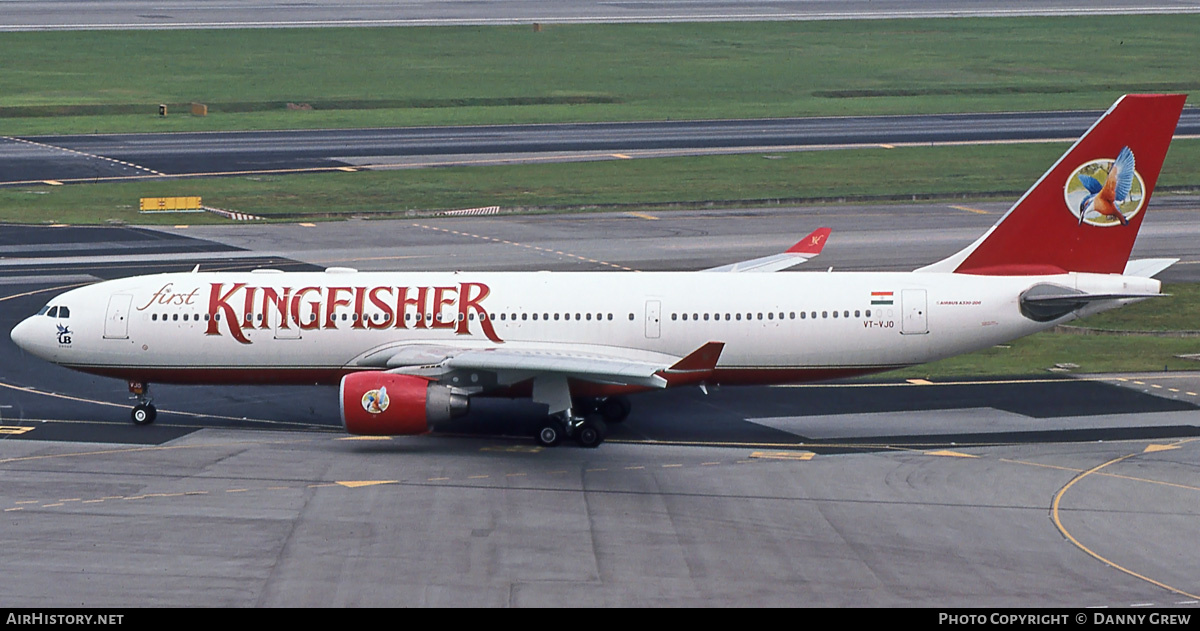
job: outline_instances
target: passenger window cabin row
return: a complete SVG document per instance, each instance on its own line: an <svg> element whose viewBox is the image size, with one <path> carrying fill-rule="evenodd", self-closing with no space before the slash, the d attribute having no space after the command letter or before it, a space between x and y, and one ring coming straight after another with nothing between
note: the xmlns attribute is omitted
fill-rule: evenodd
<svg viewBox="0 0 1200 631"><path fill-rule="evenodd" d="M805 320L810 319L851 318L851 310L836 311L825 311L819 312L815 311L787 312L753 312L744 314L738 313L675 313L671 314L671 320L694 321L718 321L765 320L794 320L798 319ZM853 317L871 317L871 310L853 310Z"/></svg>
<svg viewBox="0 0 1200 631"><path fill-rule="evenodd" d="M540 313L513 313L503 312L499 314L487 314L490 321L517 321L519 316L520 321L539 320L547 321L551 320L558 321L611 321L615 318L612 313ZM149 318L154 322L210 320L210 314L184 313L166 314L152 313ZM444 319L441 314L420 314L406 313L405 322L421 322L429 320L440 322L444 321L463 320L463 314L458 313ZM375 313L363 315L362 321L386 322L391 320L391 314ZM343 322L359 322L359 314L336 314L333 320ZM263 313L254 314L246 313L245 322L262 322ZM308 313L306 320L311 322L316 320L318 314ZM472 321L476 321L476 314L472 313L466 318ZM222 318L217 313L213 318L218 321ZM634 314L630 313L629 319L634 321Z"/></svg>
<svg viewBox="0 0 1200 631"><path fill-rule="evenodd" d="M728 313L671 313L671 321L713 321L794 320L851 318L851 310L833 311L811 311ZM489 321L614 321L613 313L575 313L523 312L519 313L502 312L487 314ZM210 314L185 313L165 314L151 313L151 321L209 321ZM462 320L464 314L458 313L443 320L440 314L420 314L406 313L405 322L441 321ZM41 313L53 317L65 318L70 316L66 306L56 307L44 307ZM391 314L374 313L364 315L362 321L386 322L391 320ZM344 322L359 322L359 314L336 314L334 320ZM263 314L246 313L245 322L262 322ZM872 310L853 310L853 317L871 317ZM316 320L318 314L310 313L306 319L311 323ZM476 321L476 313L470 313L466 318L471 321ZM627 318L632 322L636 317L634 313L630 313ZM215 320L221 320L220 314L215 314Z"/></svg>

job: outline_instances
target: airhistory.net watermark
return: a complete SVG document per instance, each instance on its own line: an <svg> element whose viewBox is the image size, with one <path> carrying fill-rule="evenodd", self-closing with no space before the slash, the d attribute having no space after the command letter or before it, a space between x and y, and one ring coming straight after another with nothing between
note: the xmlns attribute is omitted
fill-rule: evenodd
<svg viewBox="0 0 1200 631"><path fill-rule="evenodd" d="M9 612L6 618L6 625L118 625L123 624L124 614L56 614L32 613L17 613Z"/></svg>

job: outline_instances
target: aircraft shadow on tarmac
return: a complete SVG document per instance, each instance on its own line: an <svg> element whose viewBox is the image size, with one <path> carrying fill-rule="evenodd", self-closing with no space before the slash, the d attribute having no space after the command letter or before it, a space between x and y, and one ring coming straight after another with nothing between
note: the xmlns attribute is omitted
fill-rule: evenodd
<svg viewBox="0 0 1200 631"><path fill-rule="evenodd" d="M633 396L634 411L626 422L609 426L613 441L792 447L827 453L876 450L891 447L963 446L1003 443L1045 443L1177 438L1200 435L1200 428L1192 424L1147 424L1141 416L1148 413L1194 411L1198 406L1104 383L1066 378L1030 383L991 383L906 387L892 383L850 388L836 386L796 388L736 387L716 389L707 397L692 387ZM173 387L163 386L157 394L164 407L156 424L137 428L127 421L128 410L24 393L5 392L8 407L0 426L35 428L5 439L140 444L162 444L204 428L306 431L341 434L334 387ZM525 400L475 399L470 414L435 428L434 437L528 440L545 410ZM118 402L111 389L122 385L112 380L81 376L81 397ZM995 426L977 418L988 408L1019 416L1021 428ZM1131 422L1090 427L1086 418L1104 415L1127 415ZM790 432L753 421L765 417L790 418ZM806 419L820 420L821 436L805 435ZM853 421L854 431L827 430L842 418ZM952 417L961 431L945 431L946 410L960 412ZM942 420L923 431L922 415L940 414ZM908 415L898 434L888 420L897 415Z"/></svg>
<svg viewBox="0 0 1200 631"><path fill-rule="evenodd" d="M1200 436L1200 427L1189 424L1148 425L1139 418L1146 413L1196 411L1194 404L1159 397L1105 383L1064 378L1031 383L986 383L945 386L896 386L895 382L865 387L810 387L802 388L734 387L717 389L707 396L690 387L632 397L634 411L625 423L610 425L609 440L646 441L669 443L793 446L822 453L871 450L892 446L925 446L1102 441ZM530 403L481 401L468 416L440 427L439 432L481 436L488 435L526 436L533 432L539 408ZM974 421L980 408L990 408L1023 417L1022 427L983 432L987 423ZM927 434L922 427L921 412L961 410L962 432L946 432L941 423ZM836 426L839 417L880 414L865 421L857 420L854 434L825 430L830 421ZM1102 415L1130 415L1130 425L1111 422L1102 427L1087 427L1087 418ZM789 432L752 421L764 417L791 417ZM899 412L911 417L903 426L908 432L895 434L886 419ZM805 435L806 419L822 418L822 437Z"/></svg>

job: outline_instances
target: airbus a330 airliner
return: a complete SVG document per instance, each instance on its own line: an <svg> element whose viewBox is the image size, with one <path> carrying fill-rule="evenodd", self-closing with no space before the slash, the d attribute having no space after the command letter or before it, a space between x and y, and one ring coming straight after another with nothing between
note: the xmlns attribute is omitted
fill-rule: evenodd
<svg viewBox="0 0 1200 631"><path fill-rule="evenodd" d="M138 425L155 421L148 384L340 384L341 418L347 432L368 435L418 434L465 412L472 396L529 396L549 409L534 438L547 447L568 438L590 448L604 441L607 423L623 420L630 410L627 394L683 385L768 384L812 381L894 369L982 349L1087 315L1160 294L1160 282L1151 278L1178 259L1128 260L1186 97L1182 95L1128 95L1117 101L984 236L949 258L907 273L774 273L819 254L830 230L820 228L784 253L698 272L362 273L342 268L302 274L273 271L159 274L103 282L64 293L12 329L11 338L23 349L49 361L85 372L124 379L138 399L131 416Z"/></svg>

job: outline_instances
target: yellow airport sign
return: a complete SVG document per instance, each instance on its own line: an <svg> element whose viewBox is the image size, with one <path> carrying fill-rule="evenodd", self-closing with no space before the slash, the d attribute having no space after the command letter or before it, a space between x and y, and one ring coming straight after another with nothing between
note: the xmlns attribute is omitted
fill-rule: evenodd
<svg viewBox="0 0 1200 631"><path fill-rule="evenodd" d="M0 426L0 435L19 435L33 430L33 427L13 426Z"/></svg>
<svg viewBox="0 0 1200 631"><path fill-rule="evenodd" d="M140 198L140 204L139 208L141 212L163 212L201 210L201 197L197 196L192 196L188 197L148 197Z"/></svg>

